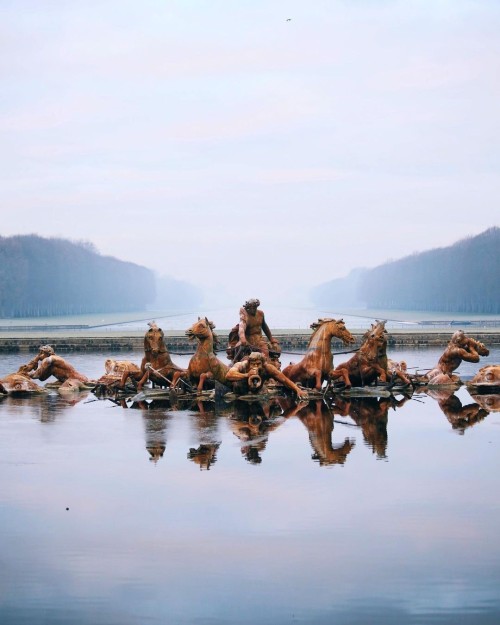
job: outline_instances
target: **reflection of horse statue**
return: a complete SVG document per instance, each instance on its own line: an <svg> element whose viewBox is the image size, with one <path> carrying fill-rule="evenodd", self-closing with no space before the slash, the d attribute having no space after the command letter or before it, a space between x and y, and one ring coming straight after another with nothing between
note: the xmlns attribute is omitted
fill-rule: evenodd
<svg viewBox="0 0 500 625"><path fill-rule="evenodd" d="M334 412L342 416L348 416L353 419L357 426L361 427L364 439L376 455L380 458L385 458L386 456L388 438L387 429L389 407L395 410L403 405L409 400L408 396L398 400L393 397L385 398L370 397L366 398L355 398L348 400L337 395L333 407Z"/></svg>
<svg viewBox="0 0 500 625"><path fill-rule="evenodd" d="M323 382L333 370L333 358L331 350L331 338L336 337L342 340L345 345L352 344L355 339L345 326L343 320L327 319L320 319L310 326L313 330L304 358L298 363L289 365L283 370L283 374L296 383L300 383L307 387L313 387L319 391ZM341 373L347 386L349 382L347 374Z"/></svg>
<svg viewBox="0 0 500 625"><path fill-rule="evenodd" d="M154 322L150 322L150 328L146 333L144 339L144 356L141 363L140 371L138 373L128 369L124 371L121 382L121 387L125 386L126 382L129 377L138 381L137 389L141 391L145 383L149 380L160 386L170 385L174 374L178 371L183 371L181 368L174 364L167 349L164 339L164 331Z"/></svg>
<svg viewBox="0 0 500 625"><path fill-rule="evenodd" d="M371 384L378 379L383 382L387 382L388 373L387 372L387 332L385 329L385 321L376 321L369 330L365 333L363 342L357 353L350 359L346 362L338 365L331 375L331 379L334 380L341 378L345 381L347 388L353 386L363 386ZM402 379L405 383L409 383L408 379L404 374L398 373L395 369L395 374Z"/></svg>
<svg viewBox="0 0 500 625"><path fill-rule="evenodd" d="M215 443L201 443L198 448L190 448L187 457L195 463L199 465L200 470L209 470L211 465L215 463L217 459L216 453L220 445L220 441Z"/></svg>
<svg viewBox="0 0 500 625"><path fill-rule="evenodd" d="M217 343L217 337L213 330L216 326L205 317L197 321L186 331L186 335L191 339L197 339L198 343L195 354L191 358L187 370L176 372L173 378L172 386L176 386L179 379L186 379L190 382L197 385L197 390L201 393L207 380L215 380L227 386L230 386L226 379L227 372L229 367L219 360L215 354L215 347Z"/></svg>
<svg viewBox="0 0 500 625"><path fill-rule="evenodd" d="M342 444L334 446L332 442L332 435L334 427L333 413L329 409L327 405L321 400L317 400L305 406L301 405L294 413L301 421L309 432L309 439L314 452L312 459L319 462L320 466L329 466L337 464L343 465L346 461L347 457L355 445L354 439L346 438Z"/></svg>

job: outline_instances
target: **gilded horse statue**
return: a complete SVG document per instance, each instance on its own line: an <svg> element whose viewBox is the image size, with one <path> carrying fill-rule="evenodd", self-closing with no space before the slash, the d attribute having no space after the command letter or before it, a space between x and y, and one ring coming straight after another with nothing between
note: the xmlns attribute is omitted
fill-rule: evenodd
<svg viewBox="0 0 500 625"><path fill-rule="evenodd" d="M134 371L127 367L123 373L120 385L123 389L129 377L138 382L137 388L140 392L145 384L149 379L155 384L162 386L171 385L173 377L175 373L185 371L173 363L165 343L163 330L153 321L148 324L150 328L146 333L144 339L144 356L141 363L140 371Z"/></svg>
<svg viewBox="0 0 500 625"><path fill-rule="evenodd" d="M214 323L210 321L205 317L194 323L185 333L191 341L195 339L199 342L195 353L191 358L187 370L179 370L175 372L172 382L172 387L175 387L180 379L188 381L196 386L198 392L203 391L206 381L215 380L227 386L231 386L231 384L225 380L229 367L217 358L215 351L218 343L217 336L213 331L215 327Z"/></svg>
<svg viewBox="0 0 500 625"><path fill-rule="evenodd" d="M338 320L325 318L311 324L313 331L304 358L298 363L289 365L283 370L283 374L293 381L309 388L313 387L319 391L323 382L333 373L333 356L331 350L331 341L333 337L340 338L345 346L354 343L355 339L345 326L343 320ZM346 373L341 374L347 386L349 381Z"/></svg>

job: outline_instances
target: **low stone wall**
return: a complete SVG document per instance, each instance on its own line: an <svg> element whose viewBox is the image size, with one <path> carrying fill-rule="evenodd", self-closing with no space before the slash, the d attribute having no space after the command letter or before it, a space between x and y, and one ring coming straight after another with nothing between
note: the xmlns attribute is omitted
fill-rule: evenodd
<svg viewBox="0 0 500 625"><path fill-rule="evenodd" d="M0 353L31 352L36 353L40 345L51 344L57 352L115 352L136 350L143 351L143 336L70 337L66 338L46 336L30 337L0 337ZM416 333L404 332L388 334L388 346L413 347L439 347L447 345L452 335L452 332L420 332ZM295 333L275 334L281 345L283 351L303 351L307 346L310 335L309 331ZM172 353L193 353L193 342L189 341L184 335L164 337L168 348ZM500 332L470 332L470 336L481 341L488 347L500 345ZM355 347L360 345L363 332L352 332L356 339ZM335 350L342 348L342 343L335 339L331 342Z"/></svg>

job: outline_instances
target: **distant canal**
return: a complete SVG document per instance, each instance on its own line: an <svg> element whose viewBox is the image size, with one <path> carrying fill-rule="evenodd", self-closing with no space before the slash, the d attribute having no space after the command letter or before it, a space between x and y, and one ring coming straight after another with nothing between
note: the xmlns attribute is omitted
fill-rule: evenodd
<svg viewBox="0 0 500 625"><path fill-rule="evenodd" d="M286 399L261 404L235 403L172 405L167 401L117 404L85 393L62 397L54 392L34 399L0 398L0 624L122 625L135 624L318 624L487 624L500 623L500 403L470 396L464 386L453 396L442 394L342 400L330 405L315 401L298 407ZM422 369L433 367L442 350L392 350L390 356ZM102 375L107 354L67 354L69 361L90 377ZM15 370L27 358L24 354L0 356L0 377ZM500 362L499 348L480 364L461 366L460 373L467 377L484 364ZM141 353L121 353L119 358L140 361ZM186 356L172 356L180 365L188 363Z"/></svg>

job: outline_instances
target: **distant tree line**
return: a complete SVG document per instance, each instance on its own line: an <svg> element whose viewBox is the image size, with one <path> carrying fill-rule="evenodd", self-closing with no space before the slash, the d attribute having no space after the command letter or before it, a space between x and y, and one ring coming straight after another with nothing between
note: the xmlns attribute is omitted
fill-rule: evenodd
<svg viewBox="0 0 500 625"><path fill-rule="evenodd" d="M203 298L200 289L187 282L175 279L168 276L159 276L156 280L156 299L154 303L154 307L159 310L183 310L185 311L196 310L200 307Z"/></svg>
<svg viewBox="0 0 500 625"><path fill-rule="evenodd" d="M500 228L494 227L474 237L469 237L450 246L412 255L402 259L386 263L370 270L366 270L353 274L355 282L350 285L356 294L356 299L369 308L452 312L463 313L500 314ZM329 305L333 306L344 303L335 301L336 280L318 287L323 306L329 299Z"/></svg>
<svg viewBox="0 0 500 625"><path fill-rule="evenodd" d="M362 276L369 270L361 268L356 268L349 273L346 277L333 280L319 285L313 288L310 293L312 301L319 307L325 309L336 310L339 305L342 306L355 308L364 306L364 301L359 292L359 282Z"/></svg>
<svg viewBox="0 0 500 625"><path fill-rule="evenodd" d="M155 300L155 278L152 271L142 266L98 254L91 244L74 242L56 238L47 239L35 235L0 237L0 317L32 317L101 312L132 311L144 309Z"/></svg>

